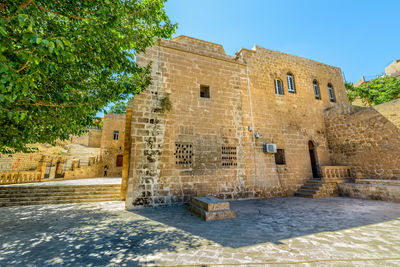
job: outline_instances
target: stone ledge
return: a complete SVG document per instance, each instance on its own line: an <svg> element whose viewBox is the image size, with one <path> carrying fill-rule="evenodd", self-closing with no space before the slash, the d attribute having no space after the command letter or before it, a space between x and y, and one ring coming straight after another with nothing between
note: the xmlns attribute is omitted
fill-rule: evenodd
<svg viewBox="0 0 400 267"><path fill-rule="evenodd" d="M358 184L372 184L385 185L389 185L400 186L400 180L396 180L382 179L356 179L355 183Z"/></svg>
<svg viewBox="0 0 400 267"><path fill-rule="evenodd" d="M338 184L339 190L340 195L347 197L367 199L377 200L381 200L395 202L400 202L400 185L373 184L346 183Z"/></svg>

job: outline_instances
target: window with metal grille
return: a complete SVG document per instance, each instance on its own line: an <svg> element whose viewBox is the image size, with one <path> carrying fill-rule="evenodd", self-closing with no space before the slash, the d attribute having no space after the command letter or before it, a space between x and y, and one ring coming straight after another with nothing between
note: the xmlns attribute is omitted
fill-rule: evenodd
<svg viewBox="0 0 400 267"><path fill-rule="evenodd" d="M333 88L331 84L328 84L328 88L329 96L331 102L335 102L335 98Z"/></svg>
<svg viewBox="0 0 400 267"><path fill-rule="evenodd" d="M285 154L284 149L277 149L277 153L273 154L275 155L275 163L278 165L285 165L286 163L285 158Z"/></svg>
<svg viewBox="0 0 400 267"><path fill-rule="evenodd" d="M118 140L119 138L119 131L114 131L113 136L113 140Z"/></svg>
<svg viewBox="0 0 400 267"><path fill-rule="evenodd" d="M281 95L285 94L284 93L283 86L283 82L281 80L277 79L275 79L275 93Z"/></svg>
<svg viewBox="0 0 400 267"><path fill-rule="evenodd" d="M318 83L315 79L313 82L313 86L315 98L319 100L320 98L320 92Z"/></svg>
<svg viewBox="0 0 400 267"><path fill-rule="evenodd" d="M122 167L123 165L123 155L117 155L116 162L116 167Z"/></svg>
<svg viewBox="0 0 400 267"><path fill-rule="evenodd" d="M200 97L203 98L210 98L210 87L207 85L200 85Z"/></svg>
<svg viewBox="0 0 400 267"><path fill-rule="evenodd" d="M221 163L222 167L226 168L234 166L237 166L237 150L235 146L222 146L221 149Z"/></svg>
<svg viewBox="0 0 400 267"><path fill-rule="evenodd" d="M192 144L190 143L175 143L175 154L174 152L175 157L176 165L180 166L183 168L188 168L192 166L193 159L193 155Z"/></svg>
<svg viewBox="0 0 400 267"><path fill-rule="evenodd" d="M294 93L296 92L295 87L294 79L293 74L289 73L287 75L288 88L288 92L290 93Z"/></svg>

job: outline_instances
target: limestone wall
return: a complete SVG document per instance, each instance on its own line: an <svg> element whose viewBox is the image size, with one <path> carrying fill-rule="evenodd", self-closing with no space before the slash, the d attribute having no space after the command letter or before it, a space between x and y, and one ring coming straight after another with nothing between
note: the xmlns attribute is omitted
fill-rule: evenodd
<svg viewBox="0 0 400 267"><path fill-rule="evenodd" d="M339 190L340 195L347 197L367 199L380 200L396 202L400 202L400 181L393 181L398 183L388 184L384 183L384 181L380 180L375 180L375 183L372 179L372 182L364 183L358 183L360 182L352 183L342 183L338 184Z"/></svg>
<svg viewBox="0 0 400 267"><path fill-rule="evenodd" d="M355 111L351 109L343 109L337 108L331 109L326 112L326 121L327 137L329 141L329 148L331 152L331 159L334 164L352 166L355 172L360 172L366 177L387 179L396 178L400 178L400 100L396 100L369 108L359 109Z"/></svg>
<svg viewBox="0 0 400 267"><path fill-rule="evenodd" d="M15 171L27 171L36 170L38 165L38 163L42 157L42 154L38 153L17 153L15 154L0 154L0 172Z"/></svg>
<svg viewBox="0 0 400 267"><path fill-rule="evenodd" d="M95 147L99 148L101 144L102 130L100 129L91 129L89 133L89 142L88 146L91 147Z"/></svg>
<svg viewBox="0 0 400 267"><path fill-rule="evenodd" d="M159 46L148 49L145 54L138 55L137 64L144 65L152 61L153 84L145 91L135 97L132 115L132 141L127 199L127 207L164 204L179 201L187 201L194 196L212 195L225 199L268 197L291 195L304 181L312 176L308 145L310 139L316 144L319 164L328 164L329 160L323 112L327 106L346 105L347 101L340 69L305 59L257 47L253 50L242 49L235 57L226 56L222 46L188 37L180 37L170 41L161 41ZM281 149L285 149L286 165L276 165L274 154L264 154L262 148L263 142L274 143ZM289 71L295 76L296 94L288 94L286 76ZM284 83L285 95L275 95L274 80L278 76ZM314 78L319 80L322 100L315 99L312 84ZM333 84L337 102L328 101L327 83ZM163 112L161 102L167 95L172 104L172 110ZM200 97L200 86L209 86L210 98ZM253 135L255 131L260 135L253 144ZM253 125L253 132L247 129Z"/></svg>
<svg viewBox="0 0 400 267"><path fill-rule="evenodd" d="M102 132L102 130L98 129L90 129L87 133L80 136L71 136L71 143L85 145L83 146L92 147L100 147Z"/></svg>
<svg viewBox="0 0 400 267"><path fill-rule="evenodd" d="M72 168L64 171L64 177L62 178L69 179L87 178L102 177L103 175L103 165L100 163L93 163L95 164L84 166L80 166L76 168Z"/></svg>
<svg viewBox="0 0 400 267"><path fill-rule="evenodd" d="M329 156L325 132L323 110L328 107L340 105L348 105L340 69L321 63L256 46L251 50L242 49L239 55L248 66L253 118L255 131L259 133L260 137L256 139L256 150L252 145L252 135L248 131L244 131L246 139L246 166L247 176L254 180L257 185L262 185L268 192L281 186L290 195L308 179L312 177L311 165L308 147L309 139L316 145L318 165L329 165ZM286 165L276 165L273 154L264 154L260 148L263 143L275 143L278 149L285 149ZM247 83L242 93L243 113L243 124L244 128L251 124L251 111ZM287 73L294 75L295 93L288 93ZM283 83L284 95L275 94L274 79L280 79ZM330 102L327 87L328 83L332 84L337 102ZM313 86L314 79L318 82L320 91L321 99L316 99L314 95Z"/></svg>

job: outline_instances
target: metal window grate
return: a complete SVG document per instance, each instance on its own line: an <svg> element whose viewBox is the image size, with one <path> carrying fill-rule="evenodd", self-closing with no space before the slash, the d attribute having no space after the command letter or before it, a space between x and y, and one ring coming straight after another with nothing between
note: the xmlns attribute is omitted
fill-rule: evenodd
<svg viewBox="0 0 400 267"><path fill-rule="evenodd" d="M193 148L191 143L175 143L175 154L174 152L175 157L176 165L183 167L190 167L192 166L193 158L193 152L192 148Z"/></svg>
<svg viewBox="0 0 400 267"><path fill-rule="evenodd" d="M237 148L234 146L222 146L221 153L221 161L222 167L226 167L237 166Z"/></svg>

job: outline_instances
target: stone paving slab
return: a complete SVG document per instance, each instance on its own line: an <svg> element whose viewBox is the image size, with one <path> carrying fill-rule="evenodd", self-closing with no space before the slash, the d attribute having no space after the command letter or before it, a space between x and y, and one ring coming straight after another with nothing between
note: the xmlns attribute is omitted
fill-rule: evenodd
<svg viewBox="0 0 400 267"><path fill-rule="evenodd" d="M30 183L14 184L0 185L0 187L9 187L9 186L13 187L18 186L18 187L45 186L55 186L76 185L91 185L112 184L121 184L122 177L101 177L99 178L75 179L68 180L52 181L42 182Z"/></svg>
<svg viewBox="0 0 400 267"><path fill-rule="evenodd" d="M224 221L206 222L191 213L183 206L177 206L126 211L122 202L110 202L0 208L0 266L128 266L143 265L166 266L177 265L198 266L229 265L252 266L297 264L299 266L400 266L400 203L344 198L330 198L312 199L289 197L283 198L237 201L230 202L232 208L237 210L237 218Z"/></svg>

